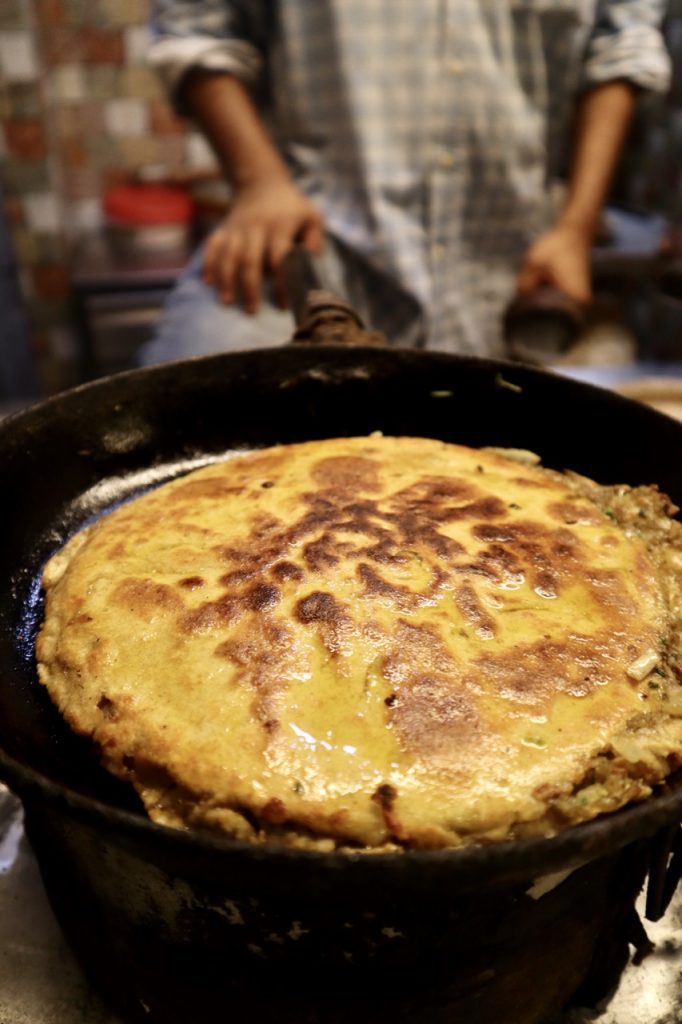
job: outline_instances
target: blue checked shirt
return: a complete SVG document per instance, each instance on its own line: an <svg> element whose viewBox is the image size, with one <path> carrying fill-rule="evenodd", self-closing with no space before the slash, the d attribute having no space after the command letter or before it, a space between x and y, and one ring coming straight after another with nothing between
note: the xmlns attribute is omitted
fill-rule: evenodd
<svg viewBox="0 0 682 1024"><path fill-rule="evenodd" d="M579 91L615 79L627 79L645 89L665 90L670 67L659 30L666 0L155 0L150 58L173 93L190 67L228 71L252 87L299 185L322 209L341 287L370 324L385 331L394 343L486 355L501 353L500 313L511 295L519 262L532 239L549 225L548 184L560 165L572 106Z"/></svg>

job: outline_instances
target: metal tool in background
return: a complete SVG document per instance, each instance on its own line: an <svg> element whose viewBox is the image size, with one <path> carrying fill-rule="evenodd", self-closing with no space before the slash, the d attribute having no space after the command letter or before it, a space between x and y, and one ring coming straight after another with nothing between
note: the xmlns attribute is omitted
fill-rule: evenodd
<svg viewBox="0 0 682 1024"><path fill-rule="evenodd" d="M540 365L549 365L569 349L579 336L586 323L585 309L563 291L553 287L543 286L527 294L516 296L509 305L503 317L503 332L511 357L523 362Z"/></svg>

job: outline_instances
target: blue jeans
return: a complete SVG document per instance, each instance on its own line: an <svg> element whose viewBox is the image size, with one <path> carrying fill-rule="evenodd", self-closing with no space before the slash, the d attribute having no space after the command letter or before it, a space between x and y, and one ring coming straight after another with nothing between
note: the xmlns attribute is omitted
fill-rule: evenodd
<svg viewBox="0 0 682 1024"><path fill-rule="evenodd" d="M164 308L152 338L141 347L136 358L141 366L194 356L274 346L286 343L290 339L294 329L293 317L289 311L277 308L272 302L265 287L265 295L258 312L252 315L246 313L237 305L226 306L219 301L214 288L207 286L202 279L203 247L194 255L166 301Z"/></svg>

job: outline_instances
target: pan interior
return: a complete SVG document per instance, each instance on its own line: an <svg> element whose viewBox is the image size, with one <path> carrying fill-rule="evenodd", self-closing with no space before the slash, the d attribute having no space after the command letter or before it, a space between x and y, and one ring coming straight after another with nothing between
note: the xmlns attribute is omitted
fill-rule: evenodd
<svg viewBox="0 0 682 1024"><path fill-rule="evenodd" d="M433 437L474 447L487 444L536 450L548 467L569 467L604 482L657 483L681 504L682 482L676 462L669 457L682 440L681 425L638 404L595 388L524 367L417 351L301 349L241 353L152 368L93 383L0 424L0 471L12 484L13 502L0 503L0 578L5 581L0 606L0 745L11 757L75 791L125 807L137 806L129 790L97 765L88 742L74 737L36 681L33 648L37 623L42 613L38 580L45 560L74 532L108 510L158 484L230 454L277 443L372 433Z"/></svg>
<svg viewBox="0 0 682 1024"><path fill-rule="evenodd" d="M564 482L486 450L450 446L434 441L383 436L292 445L213 465L117 509L83 545L83 533L47 566L48 623L38 642L39 675L77 733L94 735L112 772L136 783L154 820L179 825L211 824L223 813L233 836L254 828L241 809L256 818L266 798L287 810L291 823L303 820L315 835L333 834L375 848L395 834L409 844L432 845L461 837L501 840L513 802L515 836L549 830L552 815L575 821L644 795L644 783L619 760L605 785L592 779L593 796L548 808L539 790L566 778L580 786L585 757L608 722L611 736L657 697L622 676L622 663L649 650L661 632L661 611L651 569L639 564L644 549L605 550L604 543L622 544L608 517L570 503ZM320 597L304 574L329 564L318 554L325 537L336 569L313 584L331 592L343 628L312 633L306 608ZM334 531L377 534L363 518L367 510L393 524L405 506L404 535L384 532L381 551L333 539ZM475 633L463 628L478 595L523 618L475 614ZM621 588L605 607L591 581L607 564ZM373 791L389 782L402 796L382 819ZM518 541L513 564L487 541ZM470 576L479 569L500 585L498 597ZM398 680L398 712L386 711L384 698ZM287 485L309 511L298 524ZM301 528L323 537L299 550ZM593 638L591 677L583 666L588 638ZM602 652L614 630L629 641ZM671 723L658 745L680 743ZM480 517L503 517L506 527L481 525ZM391 571L389 543L399 554L399 568ZM428 531L440 516L443 530L436 540ZM378 576L365 560L374 556L384 569ZM366 580L383 588L374 604ZM414 533L415 500L423 526ZM556 548L556 573L537 567L550 564ZM466 587L447 573L465 572ZM348 625L354 618L357 641L350 641ZM370 502L385 487L385 505ZM621 675L611 679L612 661L620 666ZM291 796L291 779L305 779ZM86 492L85 507L98 503ZM427 571L429 601L422 589Z"/></svg>

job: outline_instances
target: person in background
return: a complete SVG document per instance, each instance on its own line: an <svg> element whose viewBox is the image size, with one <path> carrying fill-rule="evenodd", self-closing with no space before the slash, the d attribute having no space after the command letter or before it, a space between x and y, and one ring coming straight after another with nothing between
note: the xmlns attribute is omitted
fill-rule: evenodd
<svg viewBox="0 0 682 1024"><path fill-rule="evenodd" d="M314 254L322 286L345 296L369 326L384 332L393 344L488 356L504 355L500 315L513 295L550 283L581 304L590 299L590 249L639 90L666 90L670 68L660 30L665 0L155 0L149 61L160 71L179 110L195 119L210 140L233 190L229 214L190 264L167 303L154 338L142 349L142 363L285 342L293 331L283 282L283 258L295 242ZM566 195L558 212L552 209L549 187L565 163L567 138L572 138Z"/></svg>

